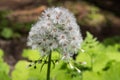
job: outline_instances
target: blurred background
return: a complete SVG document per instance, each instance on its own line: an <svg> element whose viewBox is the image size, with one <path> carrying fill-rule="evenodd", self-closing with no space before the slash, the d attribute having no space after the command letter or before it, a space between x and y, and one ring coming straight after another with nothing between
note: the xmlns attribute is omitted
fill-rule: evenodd
<svg viewBox="0 0 120 80"><path fill-rule="evenodd" d="M101 42L105 41L104 40L109 38L111 41L111 43L120 43L120 5L119 0L0 0L0 50L1 48L4 52L4 61L10 66L10 70L13 70L16 63L23 58L21 55L22 52L24 48L27 48L26 44L28 33L31 27L31 25L35 23L40 15L42 11L49 7L53 7L60 6L64 7L68 9L72 12L73 12L77 20L77 22L80 26L80 28L84 39L86 36L86 31L88 31L93 34L94 37L97 37L97 41L98 40Z"/></svg>

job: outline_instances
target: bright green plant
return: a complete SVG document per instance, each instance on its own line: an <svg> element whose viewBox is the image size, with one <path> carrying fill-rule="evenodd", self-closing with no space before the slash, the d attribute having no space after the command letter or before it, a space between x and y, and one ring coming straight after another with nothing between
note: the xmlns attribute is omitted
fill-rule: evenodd
<svg viewBox="0 0 120 80"><path fill-rule="evenodd" d="M3 58L3 54L4 54L2 50L0 48L0 80L10 80L10 77L8 76L9 70L9 66L4 62Z"/></svg>
<svg viewBox="0 0 120 80"><path fill-rule="evenodd" d="M12 79L15 80L46 80L46 76L45 73L46 75L47 64L43 64L45 63L43 62L36 63L36 60L39 59L38 55L40 55L39 52L35 51L36 50L25 49L23 52L23 56L28 58L30 61L32 60L32 62L25 61L26 60L22 61L24 60L18 62L15 67L15 69L12 73ZM75 77L72 76L75 75L76 71L70 69L69 67L68 69L68 64L61 61L59 61L57 65L57 62L56 64L52 64L51 67L51 77L52 75L51 79L52 78L51 80L60 80L65 78L66 76L66 80L74 80ZM59 58L59 54L56 52L52 52L57 55L53 55L52 57L52 60L57 60ZM71 72L73 71L73 73ZM34 64L35 63L37 64ZM26 77L23 77L24 76Z"/></svg>
<svg viewBox="0 0 120 80"><path fill-rule="evenodd" d="M3 28L2 33L1 31L1 36L7 39L11 38L13 36L13 32L12 29L8 28Z"/></svg>
<svg viewBox="0 0 120 80"><path fill-rule="evenodd" d="M33 20L32 22L22 23L16 22L15 24L13 21L13 23L8 19L7 18L8 14L12 13L10 12L12 11L0 11L0 21L1 19L0 24L0 36L5 39L16 38L22 37L21 36L21 34L23 34L29 31L30 29L31 24L33 24Z"/></svg>
<svg viewBox="0 0 120 80"><path fill-rule="evenodd" d="M120 79L119 74L120 76L120 68L119 70L120 64L120 53L119 48L120 50L120 44L111 45L107 46L97 41L97 39L93 37L90 33L87 32L87 36L84 41L82 45L82 47L84 50L84 52L79 52L79 53L76 58L76 60L74 60L70 63L74 66L75 66L81 70L81 73L79 73L74 69L69 66L70 65L65 63L61 61L54 62L56 63L54 65L52 62L51 73L51 80L89 80L118 80ZM15 69L12 73L12 80L46 80L46 73L47 65L42 61L40 61L36 63L36 60L40 58L37 56L41 53L38 52L33 50L27 49L26 48L23 52L23 56L27 58L28 58L29 61L22 61L24 60L18 62L15 67ZM57 55L52 55L52 59L55 60L57 60L59 56L60 55L56 52L53 53ZM86 62L86 64L83 64L83 62ZM32 62L29 62L31 61L32 59ZM28 68L25 67L27 66ZM37 64L34 64L35 63Z"/></svg>
<svg viewBox="0 0 120 80"><path fill-rule="evenodd" d="M86 67L90 68L91 70L97 72L97 71L101 71L106 65L106 64L108 61L108 57L105 52L105 47L96 40L96 38L92 38L94 37L89 33L87 31L87 36L85 40L84 41L82 48L85 50L84 54L82 53L77 56L77 62L82 61L86 61L87 62Z"/></svg>

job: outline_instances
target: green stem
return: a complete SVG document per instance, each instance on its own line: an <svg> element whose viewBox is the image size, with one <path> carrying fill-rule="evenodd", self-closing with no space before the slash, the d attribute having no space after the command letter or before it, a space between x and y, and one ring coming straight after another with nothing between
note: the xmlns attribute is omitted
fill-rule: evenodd
<svg viewBox="0 0 120 80"><path fill-rule="evenodd" d="M50 80L50 74L51 62L51 50L48 58L48 62L47 73L47 80Z"/></svg>

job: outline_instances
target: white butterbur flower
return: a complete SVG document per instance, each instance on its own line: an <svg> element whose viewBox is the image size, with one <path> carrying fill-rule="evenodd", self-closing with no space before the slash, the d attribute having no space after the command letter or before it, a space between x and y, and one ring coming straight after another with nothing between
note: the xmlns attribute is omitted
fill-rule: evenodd
<svg viewBox="0 0 120 80"><path fill-rule="evenodd" d="M56 7L58 8L49 8L47 9L43 12L42 12L41 16L38 21L37 21L35 25L33 25L29 33L28 40L28 46L30 46L34 49L39 49L39 52L40 50L42 56L45 56L49 54L48 52L51 50L55 50L57 49L61 50L62 59L67 60L69 60L73 54L77 53L80 48L82 40L81 33L80 34L78 23L77 25L76 20L72 13L70 12L66 9L61 7Z"/></svg>
<svg viewBox="0 0 120 80"><path fill-rule="evenodd" d="M68 42L67 36L64 34L59 34L58 41L59 39L59 44L63 45L64 44Z"/></svg>

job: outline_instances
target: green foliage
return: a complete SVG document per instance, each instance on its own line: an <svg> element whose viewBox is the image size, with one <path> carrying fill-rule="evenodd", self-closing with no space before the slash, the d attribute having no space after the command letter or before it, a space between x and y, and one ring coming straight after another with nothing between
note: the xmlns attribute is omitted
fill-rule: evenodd
<svg viewBox="0 0 120 80"><path fill-rule="evenodd" d="M47 0L48 4L51 5L52 5L53 0Z"/></svg>
<svg viewBox="0 0 120 80"><path fill-rule="evenodd" d="M33 61L33 63L32 63L25 61L20 61L16 64L15 69L12 73L12 80L46 80L46 74L47 68L47 64L45 64L44 63L45 62L41 62L39 65L39 63L35 65L36 64L32 64L34 63L34 60L38 60L40 56L38 51L34 50L26 49L23 51L23 56L27 58L28 58L28 59ZM55 65L55 68L53 63L51 66L52 66L51 69L51 80L60 80L66 78L66 80L73 80L71 79L76 77L72 77L73 73L70 74L70 72L73 70L67 69L67 65L69 64L67 64L62 61L59 61L61 62L57 62L59 63ZM54 51L52 53L53 56L52 57L53 60L59 59L59 55L60 56L58 52ZM31 65L33 66L29 67L28 66ZM36 66L36 69L33 67ZM43 67L43 63L45 65ZM42 71L41 69L42 66ZM74 72L76 73L75 70ZM28 67L28 68L26 68L26 67ZM24 76L26 77L23 77Z"/></svg>
<svg viewBox="0 0 120 80"><path fill-rule="evenodd" d="M89 33L87 31L87 37L84 41L82 45L82 48L86 51L84 53L80 53L77 57L76 59L78 63L79 62L81 61L82 62L86 61L87 63L85 66L92 69L92 70L98 72L96 71L101 71L106 65L107 61L108 63L108 58L106 54L103 54L105 50L103 45L101 44L97 41L96 42L96 38L93 39L93 36Z"/></svg>
<svg viewBox="0 0 120 80"><path fill-rule="evenodd" d="M22 55L24 57L29 59L30 60L38 60L40 57L40 52L37 50L25 49L24 48ZM52 52L53 56L52 54L52 60L58 60L60 58L60 54L56 51L54 51Z"/></svg>
<svg viewBox="0 0 120 80"><path fill-rule="evenodd" d="M0 48L0 59L1 61L4 53Z"/></svg>
<svg viewBox="0 0 120 80"><path fill-rule="evenodd" d="M80 19L80 24L85 25L89 26L88 25L91 27L96 27L96 28L100 26L101 25L105 24L106 23L106 19L104 15L101 13L100 14L100 9L97 7L93 6L89 6L88 10L89 8L88 14L84 15L86 16L81 20Z"/></svg>
<svg viewBox="0 0 120 80"><path fill-rule="evenodd" d="M46 69L46 65L44 66L42 71L40 71L40 69L41 65L37 65L38 68L36 69L32 68L34 67L29 68L25 68L29 65L27 64L31 64L29 62L25 61L20 61L16 64L15 69L12 73L12 80L44 80L45 79Z"/></svg>
<svg viewBox="0 0 120 80"><path fill-rule="evenodd" d="M37 50L25 49L24 48L22 56L29 59L30 60L38 60L40 58L40 54Z"/></svg>
<svg viewBox="0 0 120 80"><path fill-rule="evenodd" d="M83 74L83 80L103 80L101 76L101 75L98 74L98 73L90 71L85 71Z"/></svg>
<svg viewBox="0 0 120 80"><path fill-rule="evenodd" d="M52 53L53 55L52 56L52 60L59 60L60 59L60 55L57 51L53 51Z"/></svg>
<svg viewBox="0 0 120 80"><path fill-rule="evenodd" d="M18 38L22 36L20 35L22 35L29 31L31 27L31 24L34 22L22 23L17 22L15 23L13 22L8 19L7 20L7 15L10 14L10 11L0 11L0 21L1 19L0 24L0 36L3 38L7 39L14 38Z"/></svg>
<svg viewBox="0 0 120 80"><path fill-rule="evenodd" d="M3 58L3 54L4 54L2 50L0 48L0 80L10 80L10 77L8 76L9 70L9 66L4 62L2 56Z"/></svg>
<svg viewBox="0 0 120 80"><path fill-rule="evenodd" d="M43 64L37 64L36 67L38 68L34 69L33 67L26 68L30 63L26 61L22 61L24 60L20 61L16 64L15 69L12 73L12 80L46 80L46 75L47 67L46 63L43 68L42 69L41 71L40 69L42 65ZM73 73L71 73L73 70L67 69L67 64L65 64L65 63L61 61L61 63L60 61L58 65L57 63L55 68L51 68L51 80L65 80L63 79L68 80L76 80L74 79L79 77L77 76L78 77L74 77L73 78ZM74 75L76 75L76 73L74 70L75 73Z"/></svg>
<svg viewBox="0 0 120 80"><path fill-rule="evenodd" d="M88 32L87 31L87 36L82 44L82 50L83 48L85 52L79 52L79 54L77 56L75 62L74 60L72 61L71 62L74 67L76 67L81 70L81 73L78 73L77 70L73 69L70 68L70 65L62 61L58 61L57 63L50 62L52 63L51 72L51 80L119 80L120 78L120 36L115 36L117 37L105 39L102 43L98 42L96 38L95 38ZM40 54L38 51L29 49L24 49L22 55L24 57L28 59L28 61L26 60L21 60L16 64L15 68L12 72L11 76L12 80L46 80L46 77L47 65L43 63L45 62L36 63L35 65L35 61L39 59L40 59ZM0 36L1 36L6 39L17 37L20 37L21 33L23 33L27 32L30 28L29 26L34 22L28 23L19 23L11 24L11 22L4 17L10 12L0 12L0 19L3 21L0 21ZM93 26L97 26L103 22L105 22L104 16L99 14L99 10L95 7L93 7L90 12L86 17L87 17L83 22L88 23L88 24ZM3 57L4 53L0 48L0 80L11 80L9 76L9 71L10 69L8 65L4 62ZM53 51L52 54L52 60L59 60L60 58L60 56L58 52L57 51ZM48 0L49 4L51 4L52 0ZM82 64L82 62L86 62L88 64ZM13 27L9 27L10 24ZM28 62L32 60L34 62Z"/></svg>
<svg viewBox="0 0 120 80"><path fill-rule="evenodd" d="M1 31L1 36L7 39L12 37L13 33L12 29L8 28L3 28L2 33Z"/></svg>
<svg viewBox="0 0 120 80"><path fill-rule="evenodd" d="M8 11L0 11L0 21L1 19L0 24L0 29L4 28L4 27L8 26L9 22L6 18L5 16L10 12Z"/></svg>
<svg viewBox="0 0 120 80"><path fill-rule="evenodd" d="M76 60L79 64L79 62L84 62L84 61L88 63L82 67L84 67L83 76L83 80L89 80L87 79L91 80L118 80L115 78L116 76L112 74L115 74L111 72L111 74L113 78L111 79L108 78L104 79L105 76L106 77L107 77L104 73L104 78L103 76L103 73L102 72L106 73L108 69L108 72L112 67L112 65L110 65L114 62L120 62L120 53L119 48L120 50L120 44L116 44L112 45L111 44L108 46L106 48L106 44L110 43L110 41L107 43L108 42L104 41L105 45L100 43L97 40L96 42L96 38L92 38L94 37L89 33L87 31L87 36L84 41L82 45L82 47L85 51L84 53L80 53L77 57ZM118 38L116 39L117 38L113 39L118 41ZM116 73L116 75L119 75L119 73ZM111 40L113 42L114 42L116 41ZM114 64L114 66L116 65L118 64ZM106 40L110 40L111 39L108 39ZM115 73L115 70L114 71Z"/></svg>
<svg viewBox="0 0 120 80"><path fill-rule="evenodd" d="M104 80L120 80L120 62L114 62L111 66L111 67L108 71L104 71L102 75L103 79Z"/></svg>
<svg viewBox="0 0 120 80"><path fill-rule="evenodd" d="M120 36L116 36L114 37L105 39L103 42L105 46L113 45L118 44L120 44Z"/></svg>
<svg viewBox="0 0 120 80"><path fill-rule="evenodd" d="M71 63L73 66L81 70L81 73L78 73L77 70L73 69L70 68L70 65L62 61L57 61L59 62L55 64L55 68L53 63L52 62L51 73L51 80L118 80L120 79L119 75L120 77L120 44L111 45L107 46L103 43L98 42L96 38L95 38L88 32L87 31L87 36L82 44L82 50L83 48L85 52L79 52L79 53L76 58L76 60L72 60ZM46 80L46 76L47 66L44 62L33 64L34 60L38 60L40 57L40 55L38 51L27 49L26 48L23 52L23 57L28 58L28 59L33 61L32 63L31 63L27 61L20 61L16 64L15 69L12 73L12 80ZM60 56L58 52L54 51L52 53L52 59L55 60L59 60ZM87 64L82 64L82 62L87 62ZM29 68L27 68L25 67L29 65ZM31 66L30 68L30 63L31 65L32 64ZM42 66L42 71L41 69Z"/></svg>
<svg viewBox="0 0 120 80"><path fill-rule="evenodd" d="M0 24L0 36L2 36L2 37L7 39L12 37L10 36L14 34L13 33L12 29L8 28L9 24L8 18L7 20L5 16L10 12L8 11L0 11L0 21L1 19Z"/></svg>

